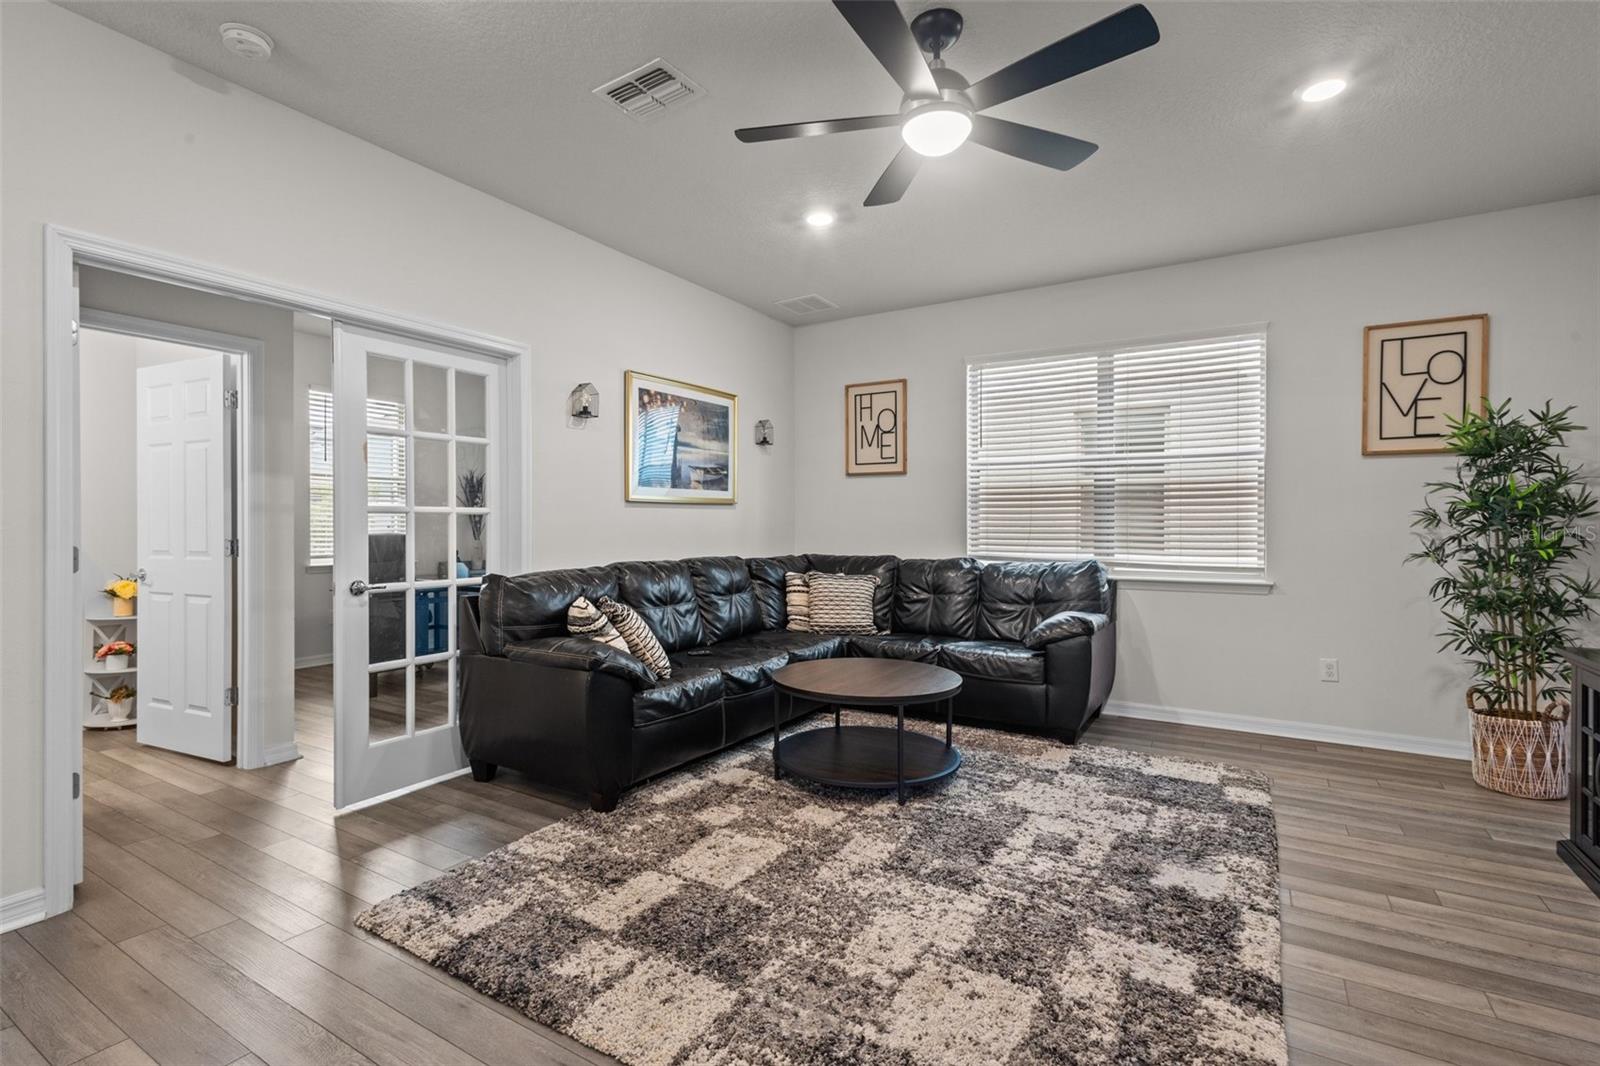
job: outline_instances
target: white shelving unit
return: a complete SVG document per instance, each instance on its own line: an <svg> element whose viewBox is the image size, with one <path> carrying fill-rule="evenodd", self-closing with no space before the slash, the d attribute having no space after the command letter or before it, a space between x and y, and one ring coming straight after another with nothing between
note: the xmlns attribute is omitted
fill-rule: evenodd
<svg viewBox="0 0 1600 1066"><path fill-rule="evenodd" d="M136 725L134 701L123 701L120 706L107 700L106 696L119 684L135 685L137 674L137 654L128 668L121 670L108 670L94 660L94 652L108 641L121 639L137 645L137 616L115 616L106 614L87 616L84 621L84 643L85 649L83 723L85 729L118 729Z"/></svg>

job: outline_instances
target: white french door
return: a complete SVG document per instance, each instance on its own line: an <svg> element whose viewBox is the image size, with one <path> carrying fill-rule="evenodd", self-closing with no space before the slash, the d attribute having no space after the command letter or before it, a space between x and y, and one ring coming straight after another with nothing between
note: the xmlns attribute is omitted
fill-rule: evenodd
<svg viewBox="0 0 1600 1066"><path fill-rule="evenodd" d="M462 597L476 596L482 577L505 551L502 426L503 364L495 359L427 346L335 322L334 327L334 564L335 806L342 809L448 775L466 766L457 723L457 608Z"/></svg>
<svg viewBox="0 0 1600 1066"><path fill-rule="evenodd" d="M136 696L137 742L219 761L229 761L233 753L232 561L225 550L231 531L231 425L224 399L228 371L224 354L218 353L136 370L136 553L139 569Z"/></svg>

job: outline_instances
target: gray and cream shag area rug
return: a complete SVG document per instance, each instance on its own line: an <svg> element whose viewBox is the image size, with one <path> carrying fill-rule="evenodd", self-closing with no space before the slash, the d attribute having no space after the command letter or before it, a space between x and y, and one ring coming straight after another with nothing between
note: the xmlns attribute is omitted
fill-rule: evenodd
<svg viewBox="0 0 1600 1066"><path fill-rule="evenodd" d="M955 735L966 761L951 779L916 791L903 808L888 794L834 790L771 776L770 739L748 743L629 793L615 812L576 814L370 908L356 924L534 1019L626 1063L654 1066L861 1064L1252 1064L1285 1062L1275 828L1265 776L1221 766L960 727Z"/></svg>

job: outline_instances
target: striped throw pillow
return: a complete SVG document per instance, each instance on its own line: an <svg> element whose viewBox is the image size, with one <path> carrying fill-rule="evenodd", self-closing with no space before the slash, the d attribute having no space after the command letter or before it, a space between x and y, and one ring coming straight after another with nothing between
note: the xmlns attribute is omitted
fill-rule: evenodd
<svg viewBox="0 0 1600 1066"><path fill-rule="evenodd" d="M811 628L817 632L851 634L876 634L874 611L874 593L879 581L877 575L853 575L813 572L807 575L809 598L809 620Z"/></svg>
<svg viewBox="0 0 1600 1066"><path fill-rule="evenodd" d="M786 572L785 577L785 592L787 619L787 629L793 631L814 631L810 619L810 594L806 573Z"/></svg>
<svg viewBox="0 0 1600 1066"><path fill-rule="evenodd" d="M665 679L671 677L671 663L661 643L639 614L631 607L607 597L600 597L597 605L620 634L631 654L642 661L661 678Z"/></svg>
<svg viewBox="0 0 1600 1066"><path fill-rule="evenodd" d="M602 611L585 597L579 597L569 607L567 613L567 628L570 635L594 640L631 654L630 648L616 627Z"/></svg>

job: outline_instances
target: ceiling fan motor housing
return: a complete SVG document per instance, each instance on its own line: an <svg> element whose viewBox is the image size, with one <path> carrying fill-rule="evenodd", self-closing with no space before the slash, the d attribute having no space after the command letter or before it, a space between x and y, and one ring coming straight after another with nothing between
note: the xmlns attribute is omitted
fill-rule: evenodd
<svg viewBox="0 0 1600 1066"><path fill-rule="evenodd" d="M917 15L910 23L910 29L921 50L932 55L937 59L958 41L964 27L964 17L956 10L945 6L927 10Z"/></svg>

